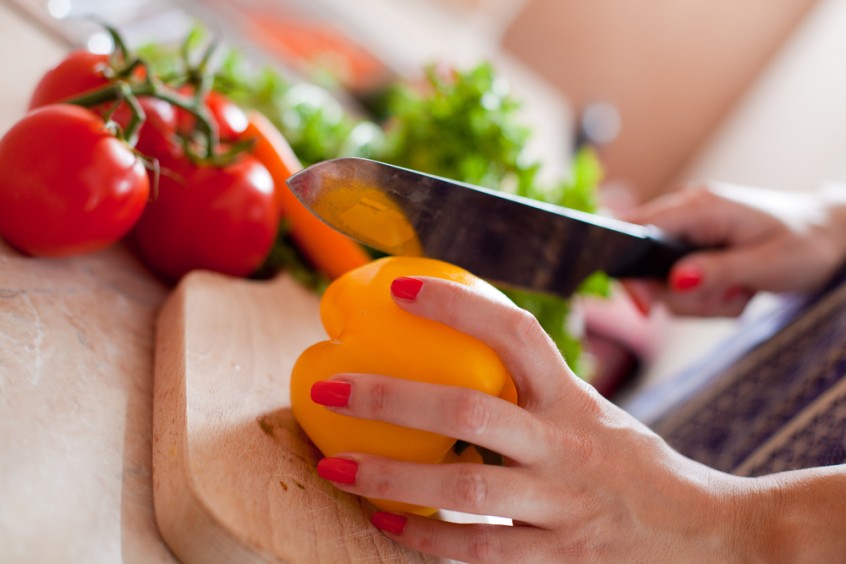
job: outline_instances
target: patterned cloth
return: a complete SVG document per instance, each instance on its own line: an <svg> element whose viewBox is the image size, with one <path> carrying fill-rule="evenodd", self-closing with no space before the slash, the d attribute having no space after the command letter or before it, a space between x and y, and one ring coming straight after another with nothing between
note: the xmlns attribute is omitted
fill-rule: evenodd
<svg viewBox="0 0 846 564"><path fill-rule="evenodd" d="M755 476L793 469L846 463L846 274L844 270L822 293L805 300L789 300L780 308L745 328L698 366L674 381L637 399L627 408L642 418L651 410L651 426L681 453L714 468L740 475Z"/></svg>

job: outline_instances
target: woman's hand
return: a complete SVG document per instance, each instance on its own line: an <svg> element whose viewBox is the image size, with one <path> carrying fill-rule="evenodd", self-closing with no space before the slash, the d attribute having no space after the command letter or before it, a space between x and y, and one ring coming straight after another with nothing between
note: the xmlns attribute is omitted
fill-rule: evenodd
<svg viewBox="0 0 846 564"><path fill-rule="evenodd" d="M677 314L709 316L737 316L757 291L804 292L814 290L826 282L846 258L846 186L832 186L817 193L789 193L715 184L675 192L622 215L623 219L637 223L656 225L670 234L697 246L711 249L691 254L674 265L667 284L641 280L625 281L626 287L643 310L647 310L653 301L663 301Z"/></svg>
<svg viewBox="0 0 846 564"><path fill-rule="evenodd" d="M743 554L742 534L754 538L757 513L767 511L775 498L761 493L749 504L748 479L733 477L707 468L679 455L649 429L609 402L572 373L534 317L513 305L492 288L488 294L435 278L399 278L392 287L395 302L410 313L439 321L482 340L494 349L510 371L519 392L519 406L479 392L368 374L342 374L314 385L311 395L334 411L356 417L381 420L451 436L502 453L505 466L470 464L415 464L350 452L320 461L317 472L345 491L372 498L384 498L470 513L513 518L515 526L449 523L413 515L375 514L371 521L396 541L416 550L466 562L593 562L728 561Z"/></svg>

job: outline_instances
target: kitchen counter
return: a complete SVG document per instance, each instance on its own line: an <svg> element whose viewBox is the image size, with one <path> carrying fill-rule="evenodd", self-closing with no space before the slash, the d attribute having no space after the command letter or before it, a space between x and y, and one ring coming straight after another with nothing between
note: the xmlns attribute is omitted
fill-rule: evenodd
<svg viewBox="0 0 846 564"><path fill-rule="evenodd" d="M4 562L169 562L176 561L158 533L153 514L151 467L152 372L155 315L167 292L121 245L94 254L66 259L35 259L24 257L0 241L0 446L0 558ZM23 114L30 91L41 74L64 55L65 47L46 38L6 5L0 6L0 71L4 77L0 99L0 131L4 132Z"/></svg>
<svg viewBox="0 0 846 564"><path fill-rule="evenodd" d="M56 260L25 258L5 245L0 248L0 411L0 477L0 554L5 562L39 561L107 562L122 561L166 562L174 560L160 537L154 521L151 472L153 343L155 314L167 292L120 246L84 257Z"/></svg>

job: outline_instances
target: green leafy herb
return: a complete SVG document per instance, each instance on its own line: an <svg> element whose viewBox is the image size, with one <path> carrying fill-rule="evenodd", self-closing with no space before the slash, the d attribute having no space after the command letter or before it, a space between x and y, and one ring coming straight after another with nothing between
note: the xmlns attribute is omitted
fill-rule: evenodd
<svg viewBox="0 0 846 564"><path fill-rule="evenodd" d="M499 190L505 185L530 186L540 165L526 160L524 148L531 132L516 119L520 104L510 95L507 83L498 77L490 63L483 63L471 69L442 76L433 65L426 69L426 84L422 87L399 83L392 89L387 101L386 146L381 158L390 163Z"/></svg>

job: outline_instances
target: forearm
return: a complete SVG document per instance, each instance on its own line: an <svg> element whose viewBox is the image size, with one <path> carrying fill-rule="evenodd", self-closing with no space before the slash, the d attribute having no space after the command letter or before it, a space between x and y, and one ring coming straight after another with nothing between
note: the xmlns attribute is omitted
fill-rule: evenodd
<svg viewBox="0 0 846 564"><path fill-rule="evenodd" d="M833 562L846 560L846 464L788 472L752 479L754 494L749 496L746 514L750 522L738 524L737 539L746 539L750 543L744 547L745 556L764 562Z"/></svg>

